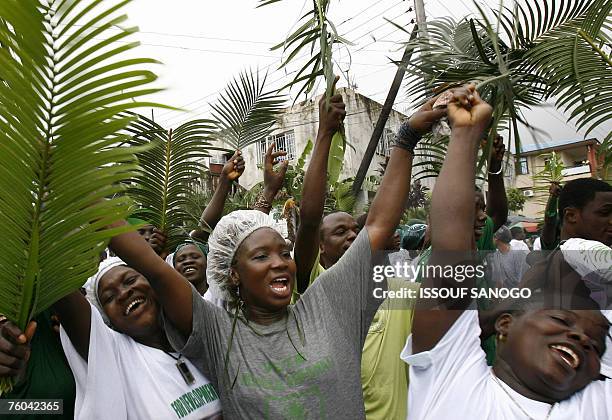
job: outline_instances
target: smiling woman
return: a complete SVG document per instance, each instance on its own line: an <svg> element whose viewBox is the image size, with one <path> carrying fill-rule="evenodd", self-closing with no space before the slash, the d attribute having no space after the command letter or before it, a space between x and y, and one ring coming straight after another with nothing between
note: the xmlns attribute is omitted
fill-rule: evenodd
<svg viewBox="0 0 612 420"><path fill-rule="evenodd" d="M208 288L206 277L207 257L205 244L191 240L178 245L172 257L173 267L180 273L192 284L201 295L204 295Z"/></svg>
<svg viewBox="0 0 612 420"><path fill-rule="evenodd" d="M102 263L98 271L86 284L87 297L91 304L77 291L55 304L62 320L61 338L65 353L77 383L77 397L75 407L75 418L81 419L98 418L164 418L209 419L220 418L221 408L218 396L210 381L179 353L175 353L168 342L161 325L161 311L154 292L145 278L118 258L110 258ZM188 406L182 403L186 398L195 402ZM70 319L81 319L81 322L69 322ZM86 390L106 390L93 393Z"/></svg>

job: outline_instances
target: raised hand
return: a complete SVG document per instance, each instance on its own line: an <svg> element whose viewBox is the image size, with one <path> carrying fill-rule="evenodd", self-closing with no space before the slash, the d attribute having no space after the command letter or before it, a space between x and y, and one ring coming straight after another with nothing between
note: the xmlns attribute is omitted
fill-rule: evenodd
<svg viewBox="0 0 612 420"><path fill-rule="evenodd" d="M24 374L30 354L30 342L36 329L36 322L32 321L28 324L25 332L22 332L15 324L10 321L6 321L0 327L0 377L18 377Z"/></svg>
<svg viewBox="0 0 612 420"><path fill-rule="evenodd" d="M492 107L481 99L473 84L469 86L453 90L454 96L453 100L448 105L448 117L452 130L463 128L473 129L482 133L490 122L492 114Z"/></svg>
<svg viewBox="0 0 612 420"><path fill-rule="evenodd" d="M430 131L434 123L441 119L443 117L447 115L447 108L444 107L433 109L433 105L439 97L435 97L430 99L415 113L409 118L409 125L421 135L423 135Z"/></svg>
<svg viewBox="0 0 612 420"><path fill-rule="evenodd" d="M553 197L558 197L560 194L562 189L561 185L557 182L551 182L549 188L549 195Z"/></svg>
<svg viewBox="0 0 612 420"><path fill-rule="evenodd" d="M150 245L157 254L161 256L165 249L167 238L166 234L160 230L154 227L153 233L148 241Z"/></svg>
<svg viewBox="0 0 612 420"><path fill-rule="evenodd" d="M493 143L493 148L492 153L490 159L490 166L489 164L490 171L495 171L499 170L502 166L505 153L506 149L504 144L503 139L500 135L497 135Z"/></svg>
<svg viewBox="0 0 612 420"><path fill-rule="evenodd" d="M245 163L240 150L237 150L234 154L226 163L223 167L221 174L221 178L226 180L232 182L236 180L241 176L245 169Z"/></svg>
<svg viewBox="0 0 612 420"><path fill-rule="evenodd" d="M274 170L274 166L279 162L279 158L288 154L284 151L273 152L276 146L274 142L271 143L266 152L264 160L264 191L273 195L270 199L273 199L277 192L282 188L288 166L288 160L282 161L278 168L278 172Z"/></svg>
<svg viewBox="0 0 612 420"><path fill-rule="evenodd" d="M319 136L324 135L331 136L338 131L346 115L345 106L341 95L338 94L331 97L329 101L329 106L326 106L327 101L324 95L319 102L319 128L318 130ZM339 78L337 75L334 84L334 89Z"/></svg>

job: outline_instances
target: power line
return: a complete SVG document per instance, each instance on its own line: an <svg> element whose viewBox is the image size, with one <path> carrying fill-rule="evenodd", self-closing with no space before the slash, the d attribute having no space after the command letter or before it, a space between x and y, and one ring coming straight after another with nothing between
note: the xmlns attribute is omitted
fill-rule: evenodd
<svg viewBox="0 0 612 420"><path fill-rule="evenodd" d="M212 53L227 54L247 56L252 56L268 58L278 58L277 56L260 54L240 52L223 50L219 50L203 49L188 47L167 45L163 44L158 44L140 43L140 45L149 46L179 49L193 51ZM125 43L130 43L132 42L118 40L112 42Z"/></svg>
<svg viewBox="0 0 612 420"><path fill-rule="evenodd" d="M186 107L193 104L201 101L212 96L220 91L219 90L209 94L202 98L200 98L189 103L181 106L181 108ZM377 15L378 17L385 12L396 6L400 4L403 0L399 1L386 9L382 12ZM270 83L270 85L283 79L288 75L297 72L297 71L290 72ZM362 26L358 25L350 29L346 32L345 35L350 33L360 28ZM366 33L357 38L357 40L364 37L371 31L367 31ZM209 104L204 104L200 107L196 107L192 112L199 108L209 106ZM298 59L304 57L308 55L308 52L297 57ZM270 65L266 66L261 70L269 69L273 64L272 62ZM162 115L167 115L173 112L171 111L165 111ZM373 29L374 31L387 23L386 22ZM179 116L171 117L168 121L178 118ZM281 70L280 68L269 74L273 74ZM405 13L403 13L393 19L397 19ZM353 16L353 18L359 15L363 11ZM341 46L336 46L336 52L340 47ZM369 19L371 22L372 18ZM201 113L195 114L200 115Z"/></svg>
<svg viewBox="0 0 612 420"><path fill-rule="evenodd" d="M357 13L358 14L345 20L338 25L339 26L346 23L350 21L356 16L362 13L363 13L376 5L382 2L384 0L379 0L375 2L374 2L369 6Z"/></svg>
<svg viewBox="0 0 612 420"><path fill-rule="evenodd" d="M181 106L181 108L189 106L208 98L221 91L219 90L209 94L204 97L194 100L187 104ZM399 1L378 14L374 18L384 14L385 12L402 3L403 0ZM362 38L371 32L378 29L388 23L384 22L383 24L378 26L372 30L368 31L356 39L357 40ZM297 72L297 70L285 74L269 84L271 85L283 79L289 75ZM204 104L191 110L192 114L196 110L202 108L210 107L210 104ZM360 28L362 25L357 25L346 32L345 35L350 33ZM178 115L165 120L170 121L182 117L182 115ZM262 70L268 69L274 64L272 63L269 65L264 67ZM392 19L397 19L406 13L404 12ZM165 111L162 115L167 115L173 112L171 111ZM298 59L306 56L308 53L298 56ZM280 68L269 74L273 74L281 70ZM354 18L363 12L363 10L351 18ZM195 114L196 116L204 113L204 111ZM337 46L336 51L342 47ZM372 21L373 17L367 20ZM344 23L349 21L347 19ZM371 45L372 43L367 44ZM390 35L388 34L384 36Z"/></svg>
<svg viewBox="0 0 612 420"><path fill-rule="evenodd" d="M189 106L206 99L212 96L220 91L220 89L205 96L180 106L182 108ZM371 7L367 7L343 22L336 26L339 28L342 25L353 19L363 13ZM357 25L345 32L345 35L352 32L357 29L361 27L361 25ZM395 3L390 7L384 10L381 14L400 4L404 0L399 0L401 1ZM175 111L165 111L159 116L168 115ZM266 70L270 68L273 64L272 62L270 65L264 67L262 70ZM271 84L283 79L287 76L285 75L278 79L271 83ZM308 53L305 53L298 57L299 58L305 57ZM282 69L280 68L269 74L273 74ZM379 4L381 0L380 0L374 4ZM288 74L296 73L297 71ZM207 104L202 105L206 106ZM368 19L371 20L372 18Z"/></svg>

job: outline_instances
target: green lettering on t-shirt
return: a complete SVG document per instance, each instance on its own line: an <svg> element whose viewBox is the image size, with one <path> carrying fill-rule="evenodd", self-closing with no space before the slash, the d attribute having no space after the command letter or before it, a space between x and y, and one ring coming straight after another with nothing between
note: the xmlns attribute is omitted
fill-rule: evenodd
<svg viewBox="0 0 612 420"><path fill-rule="evenodd" d="M184 394L170 404L175 413L176 413L177 417L181 418L200 408L209 403L219 399L218 395L211 384L206 384Z"/></svg>

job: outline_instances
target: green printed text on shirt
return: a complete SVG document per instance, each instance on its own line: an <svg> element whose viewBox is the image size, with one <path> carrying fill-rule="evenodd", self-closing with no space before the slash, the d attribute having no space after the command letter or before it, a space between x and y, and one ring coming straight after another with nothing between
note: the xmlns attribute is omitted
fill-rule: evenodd
<svg viewBox="0 0 612 420"><path fill-rule="evenodd" d="M219 399L217 392L215 390L211 384L206 384L184 394L173 402L172 401L171 406L178 418L182 418L207 404Z"/></svg>

